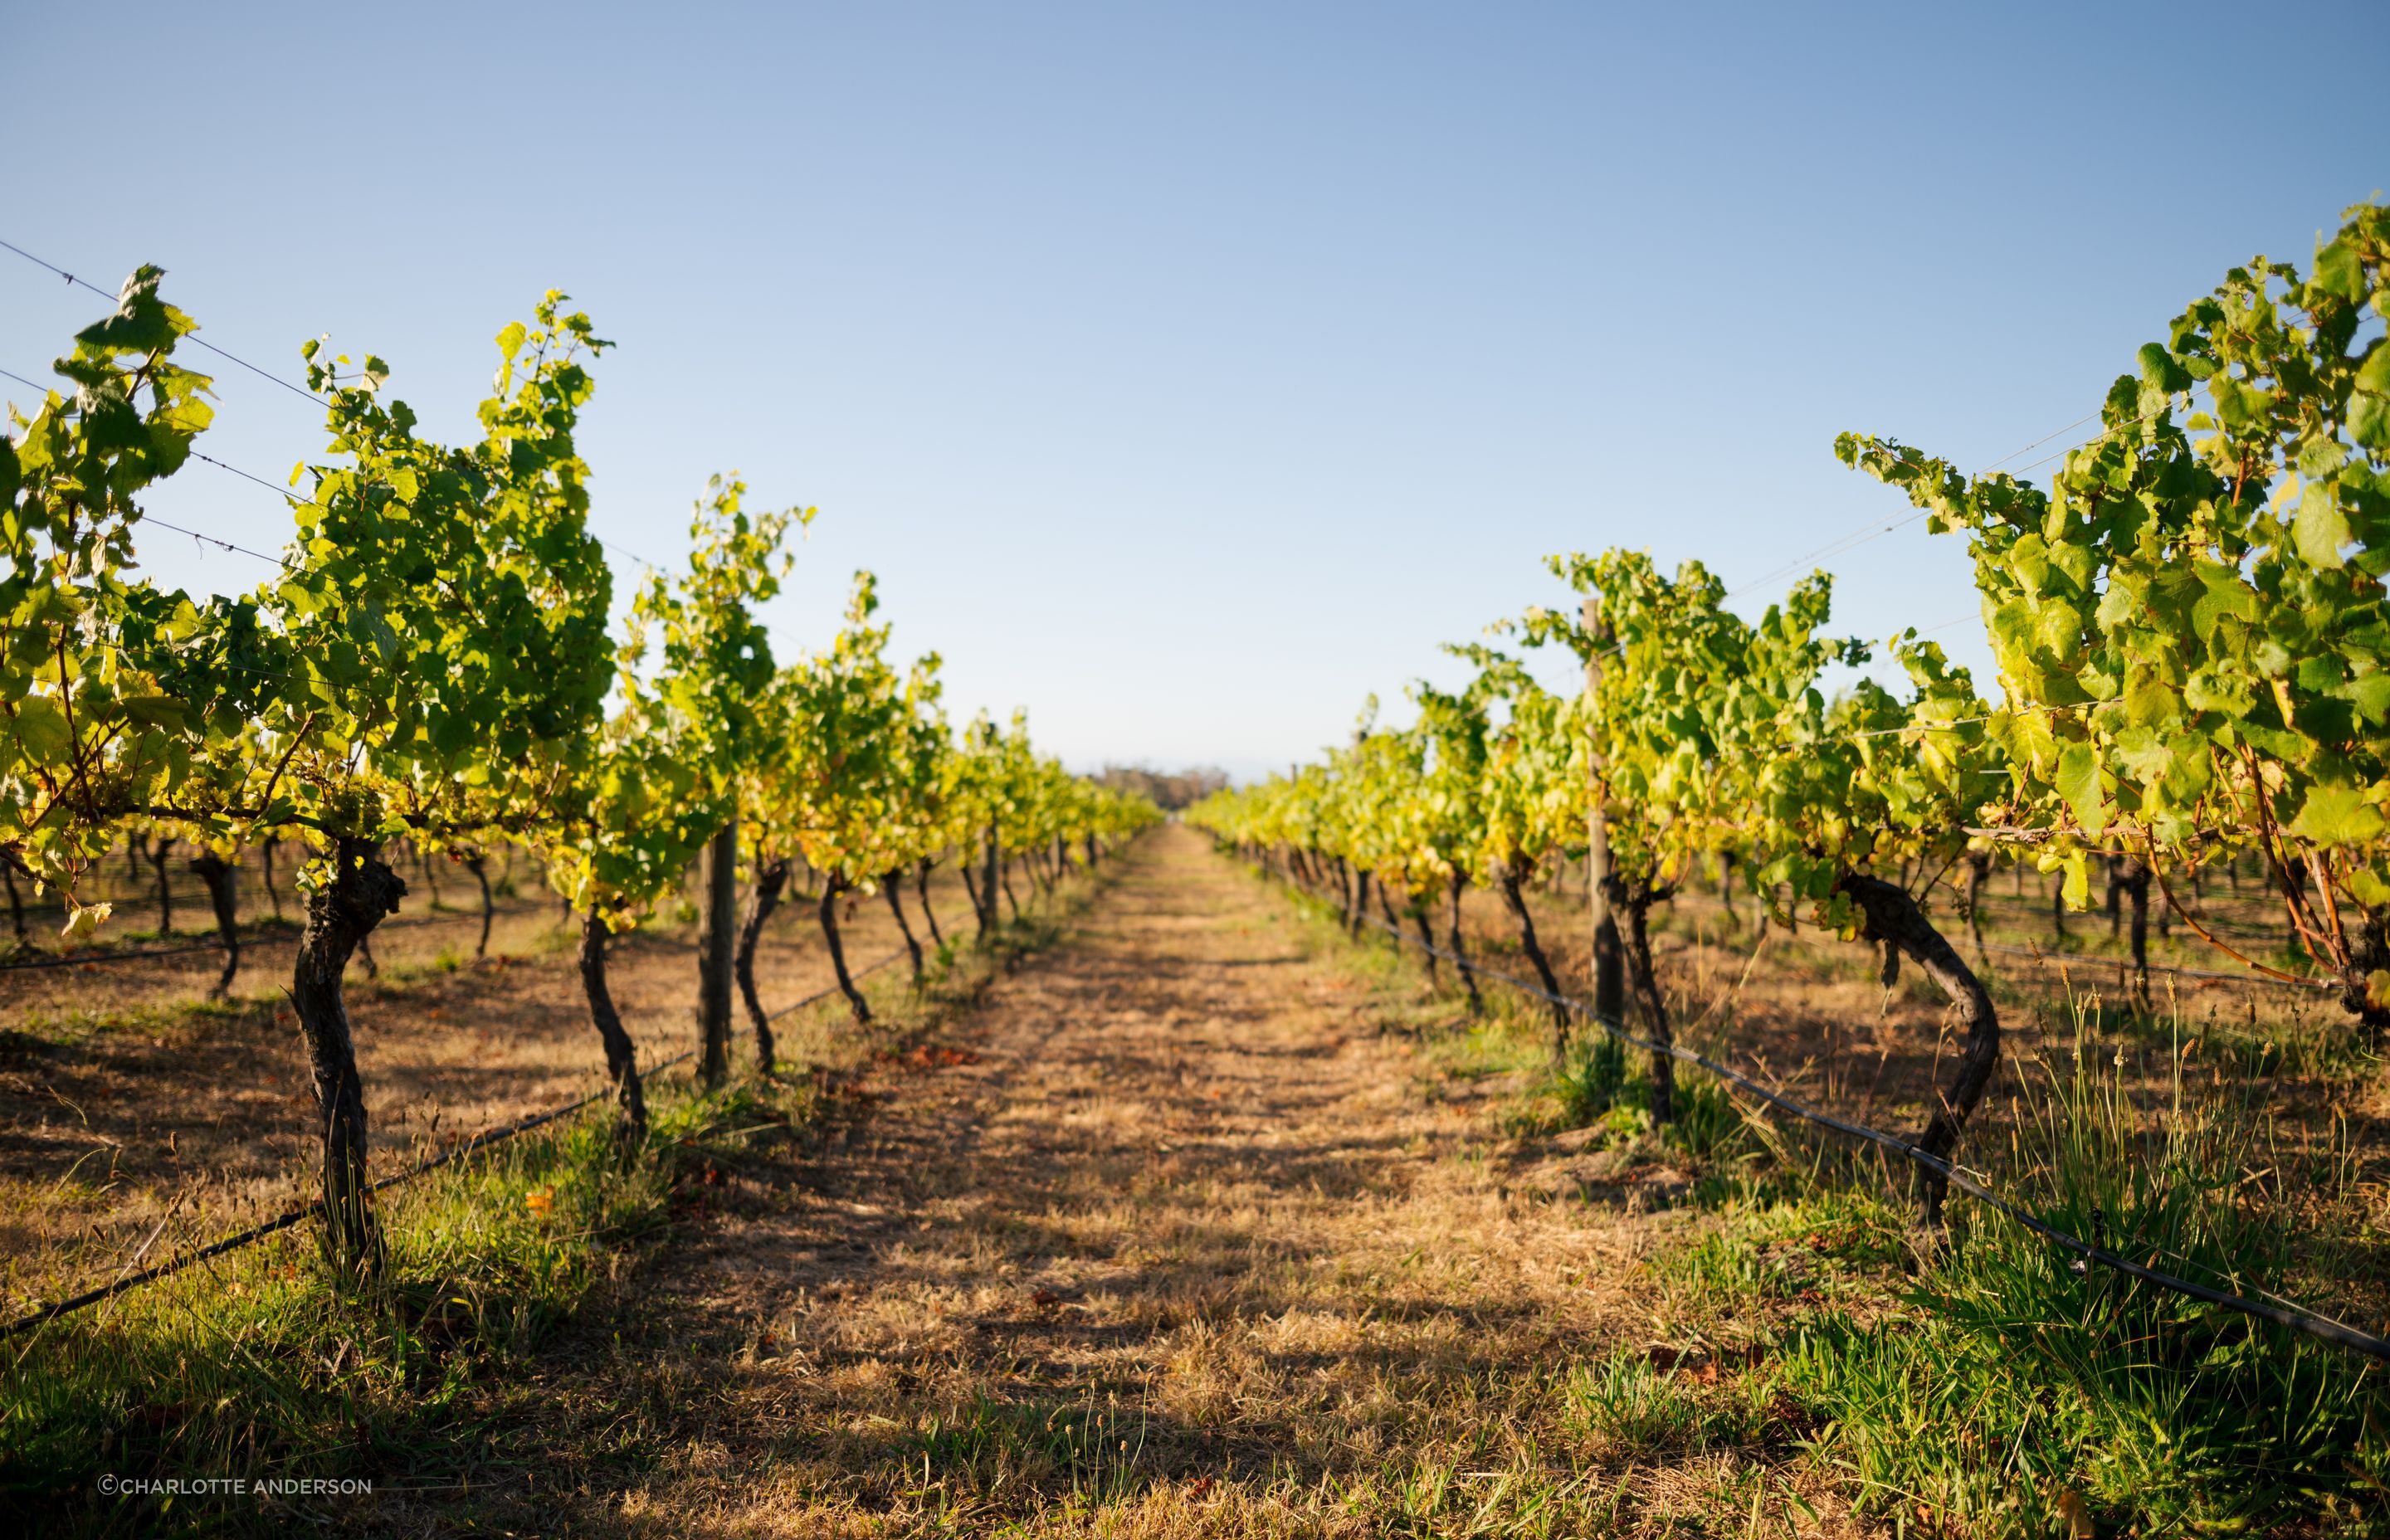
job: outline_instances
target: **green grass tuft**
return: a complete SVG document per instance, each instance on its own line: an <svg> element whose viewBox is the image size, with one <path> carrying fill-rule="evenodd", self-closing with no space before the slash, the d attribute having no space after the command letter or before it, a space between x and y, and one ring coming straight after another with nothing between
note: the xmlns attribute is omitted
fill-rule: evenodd
<svg viewBox="0 0 2390 1540"><path fill-rule="evenodd" d="M1963 1530L2062 1525L2061 1501L2085 1506L2105 1533L2222 1533L2301 1513L2346 1519L2378 1501L2390 1463L2381 1369L2333 1346L2073 1259L2005 1216L1975 1209L1973 1229L1931 1253L1894 1315L1870 1322L1831 1311L1803 1326L1786 1351L1788 1380L1831 1430L1819 1454L1883 1504L1895 1494ZM2248 1295L2273 1290L2325 1303L2359 1265L2253 1173L2282 1167L2283 1153L2261 1149L2262 1126L2233 1103L2139 1105L2126 1090L2120 1070L2085 1054L2080 1040L2071 1059L2028 1078L2027 1116L2001 1184L2046 1221L2160 1269Z"/></svg>

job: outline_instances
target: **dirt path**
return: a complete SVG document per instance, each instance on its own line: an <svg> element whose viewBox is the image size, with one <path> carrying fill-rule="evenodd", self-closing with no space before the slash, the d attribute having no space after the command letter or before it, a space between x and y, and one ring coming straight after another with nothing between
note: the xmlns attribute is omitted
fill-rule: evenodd
<svg viewBox="0 0 2390 1540"><path fill-rule="evenodd" d="M871 1112L829 1138L796 1170L731 1183L730 1218L677 1243L642 1298L585 1332L577 1365L529 1406L509 1443L542 1462L532 1484L577 1507L583 1526L649 1533L927 1533L1377 1534L1399 1519L1442 1534L1479 1512L1538 1534L1593 1533L1711 1501L1747 1462L1730 1455L1611 1460L1576 1412L1584 1365L1613 1343L1638 1352L1668 1328L1664 1294L1636 1264L1665 1221L1509 1191L1484 1112L1423 1092L1418 1046L1379 1031L1365 986L1284 899L1171 827L1143 841L1067 943L997 984L928 1060L970 1060L890 1077Z"/></svg>

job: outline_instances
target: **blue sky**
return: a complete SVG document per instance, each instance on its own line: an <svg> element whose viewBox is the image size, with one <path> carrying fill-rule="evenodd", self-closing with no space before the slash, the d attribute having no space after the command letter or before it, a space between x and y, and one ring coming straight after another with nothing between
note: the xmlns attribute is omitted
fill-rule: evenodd
<svg viewBox="0 0 2390 1540"><path fill-rule="evenodd" d="M0 84L14 158L1 237L109 287L148 260L212 340L295 379L303 338L380 353L432 432L467 437L501 325L561 286L616 340L583 433L602 536L668 561L709 472L739 468L759 500L821 509L771 625L784 649L825 642L854 569L875 569L900 648L943 651L957 707L1028 705L1037 738L1071 761L1215 762L1248 775L1340 738L1366 694L1450 673L1436 647L1558 593L1541 556L1625 543L1746 583L1904 506L1831 459L1837 430L1882 430L1975 465L2077 419L2181 304L2254 252L2305 260L2344 206L2390 186L2390 101L2367 65L2390 51L2390 6L39 6L12 19ZM1878 638L1913 622L1983 660L1963 546L1911 525L1836 558L1838 626ZM210 453L277 480L324 442L308 404L227 367ZM0 366L36 377L98 302L0 251ZM269 550L290 526L271 494L197 465L152 501L159 515ZM195 587L247 587L259 564L158 532L141 548L157 577Z"/></svg>

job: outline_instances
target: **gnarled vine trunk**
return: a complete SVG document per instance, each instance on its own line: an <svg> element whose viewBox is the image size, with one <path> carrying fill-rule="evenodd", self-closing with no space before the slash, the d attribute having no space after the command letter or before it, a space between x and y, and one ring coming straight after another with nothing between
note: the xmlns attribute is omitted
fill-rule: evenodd
<svg viewBox="0 0 2390 1540"><path fill-rule="evenodd" d="M1555 1066L1564 1062L1571 1031L1568 1008L1560 1002L1561 985L1539 943L1533 918L1522 891L1522 879L1516 869L1506 865L1499 868L1497 887L1520 927L1522 947L1548 996L1553 1025L1551 1058Z"/></svg>
<svg viewBox="0 0 2390 1540"><path fill-rule="evenodd" d="M5 880L15 945L20 949L29 944L28 931L21 895L16 882L14 866L0 861L0 880Z"/></svg>
<svg viewBox="0 0 2390 1540"><path fill-rule="evenodd" d="M210 992L212 999L227 999L239 962L239 942L232 865L211 851L204 849L189 862L190 869L199 878L209 896L225 957L219 977Z"/></svg>
<svg viewBox="0 0 2390 1540"><path fill-rule="evenodd" d="M322 1142L321 1187L328 1258L344 1275L359 1278L378 1270L383 1258L379 1226L372 1210L367 1172L367 1120L341 982L347 962L382 918L396 911L407 887L382 859L374 841L341 837L333 842L329 878L309 897L307 917L296 956L290 996L307 1054Z"/></svg>
<svg viewBox="0 0 2390 1540"><path fill-rule="evenodd" d="M931 897L930 884L933 860L924 857L917 863L915 870L916 892L933 943L943 954L946 944L938 923Z"/></svg>
<svg viewBox="0 0 2390 1540"><path fill-rule="evenodd" d="M1997 1011L1986 989L1905 890L1870 875L1845 872L1837 879L1836 888L1856 902L1864 918L1863 937L1890 944L1921 967L1954 1005L1965 1034L1955 1072L1915 1145L1923 1152L1947 1161L1970 1117L1988 1087L1998 1063L1999 1030ZM1929 1226L1939 1226L1947 1183L1929 1173L1924 1183L1923 1218Z"/></svg>
<svg viewBox="0 0 2390 1540"><path fill-rule="evenodd" d="M620 1148L627 1152L645 1141L647 1115L635 1046L623 1026L610 995L607 975L606 950L611 931L602 918L594 910L584 917L578 961L590 1017L604 1046L609 1076L616 1093L616 1136Z"/></svg>
<svg viewBox="0 0 2390 1540"><path fill-rule="evenodd" d="M1456 969L1461 979L1469 1002L1470 1014L1474 1017L1483 1013L1483 997L1476 982L1474 969L1468 962L1464 938L1461 927L1463 895L1468 884L1466 874L1457 870L1451 874L1449 881L1449 905L1446 939L1448 949L1456 959Z"/></svg>
<svg viewBox="0 0 2390 1540"><path fill-rule="evenodd" d="M1990 870L1991 857L1989 852L1975 852L1966 857L1966 884L1964 892L1965 917L1979 965L1988 967L1986 947L1981 926L1980 904L1982 894Z"/></svg>
<svg viewBox="0 0 2390 1540"><path fill-rule="evenodd" d="M880 885L909 954L913 982L918 988L925 977L925 966L923 951L912 929L901 902L901 870L892 870L883 877Z"/></svg>
<svg viewBox="0 0 2390 1540"><path fill-rule="evenodd" d="M477 960L485 959L494 919L494 905L492 888L486 870L486 856L480 852L464 858L463 864L479 884L481 902L481 922L475 955Z"/></svg>
<svg viewBox="0 0 2390 1540"><path fill-rule="evenodd" d="M1648 912L1652 904L1667 896L1668 890L1639 881L1629 882L1618 876L1614 866L1605 879L1613 917L1625 916L1623 960L1629 991L1636 1000L1648 1034L1663 1050L1673 1046L1673 1025L1663 990L1658 983L1648 936ZM1665 1051L1652 1053L1651 1117L1656 1125L1671 1123L1674 1116L1674 1057Z"/></svg>
<svg viewBox="0 0 2390 1540"><path fill-rule="evenodd" d="M2117 880L2127 902L2129 920L2128 942L2133 972L2130 988L2134 1005L2144 1014L2152 1009L2147 946L2152 874L2149 866L2138 857L2128 857L2119 866Z"/></svg>
<svg viewBox="0 0 2390 1540"><path fill-rule="evenodd" d="M158 936L162 940L173 934L173 904L167 871L173 841L161 836L150 849L149 858L153 866L161 916Z"/></svg>
<svg viewBox="0 0 2390 1540"><path fill-rule="evenodd" d="M736 983L755 1035L759 1072L768 1075L776 1067L776 1042L769 1018L759 998L753 971L754 958L762 932L779 904L790 874L790 862L784 859L760 862L745 919L739 928L733 969Z"/></svg>
<svg viewBox="0 0 2390 1540"><path fill-rule="evenodd" d="M2390 997L2378 994L2373 987L2373 975L2390 971L2390 907L2357 908L2344 911L2350 934L2350 966L2343 977L2342 1004L2365 1028L2369 1046L2378 1047L2390 1041Z"/></svg>
<svg viewBox="0 0 2390 1540"><path fill-rule="evenodd" d="M986 829L982 853L981 880L978 887L979 911L977 918L978 936L983 943L986 942L997 925L996 893L999 862L999 840L996 823L992 819Z"/></svg>
<svg viewBox="0 0 2390 1540"><path fill-rule="evenodd" d="M973 915L982 937L985 932L985 907L982 901L980 889L973 873L971 861L967 859L957 867L972 907Z"/></svg>
<svg viewBox="0 0 2390 1540"><path fill-rule="evenodd" d="M1414 898L1407 907L1415 923L1423 949L1422 953L1432 985L1439 980L1438 960L1434 941L1424 901Z"/></svg>
<svg viewBox="0 0 2390 1540"><path fill-rule="evenodd" d="M819 921L824 933L838 984L850 1005L854 1020L857 1025L867 1025L872 1018L867 1001L855 985L846 964L836 908L838 899L847 887L844 879L826 873L818 908Z"/></svg>

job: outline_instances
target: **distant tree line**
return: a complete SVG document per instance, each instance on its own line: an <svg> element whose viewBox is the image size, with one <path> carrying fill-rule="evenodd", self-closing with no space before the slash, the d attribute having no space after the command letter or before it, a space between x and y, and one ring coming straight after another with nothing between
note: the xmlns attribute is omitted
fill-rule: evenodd
<svg viewBox="0 0 2390 1540"><path fill-rule="evenodd" d="M1099 785L1118 792L1143 796L1165 810L1180 809L1230 786L1230 776L1217 766L1202 766L1169 773L1158 772L1147 765L1108 764L1092 778Z"/></svg>

